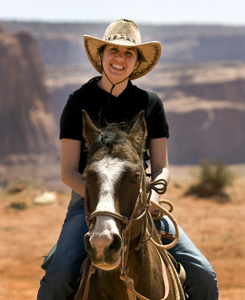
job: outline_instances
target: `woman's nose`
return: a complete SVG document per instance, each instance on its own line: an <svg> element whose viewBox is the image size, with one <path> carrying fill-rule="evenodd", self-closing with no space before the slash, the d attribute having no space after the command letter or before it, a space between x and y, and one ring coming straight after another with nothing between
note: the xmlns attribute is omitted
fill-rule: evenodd
<svg viewBox="0 0 245 300"><path fill-rule="evenodd" d="M125 57L123 53L122 52L118 52L116 56L117 59L120 60L125 60Z"/></svg>

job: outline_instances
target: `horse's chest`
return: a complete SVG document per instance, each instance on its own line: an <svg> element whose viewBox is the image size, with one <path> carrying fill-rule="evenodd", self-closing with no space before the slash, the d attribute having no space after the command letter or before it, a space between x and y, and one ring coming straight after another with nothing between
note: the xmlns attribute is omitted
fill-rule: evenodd
<svg viewBox="0 0 245 300"><path fill-rule="evenodd" d="M125 300L129 300L126 287L123 281L120 280L119 274L116 275L115 272L112 272L111 276L107 276L109 275L104 272L98 276L95 276L95 278L91 278L91 285L88 300L118 300L116 299Z"/></svg>

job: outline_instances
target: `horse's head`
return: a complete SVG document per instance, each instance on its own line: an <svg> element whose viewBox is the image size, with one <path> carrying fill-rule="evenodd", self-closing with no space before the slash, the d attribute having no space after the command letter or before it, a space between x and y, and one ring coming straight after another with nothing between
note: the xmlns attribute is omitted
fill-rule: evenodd
<svg viewBox="0 0 245 300"><path fill-rule="evenodd" d="M110 270L115 268L121 263L121 255L123 244L122 235L122 231L132 218L137 219L137 226L132 226L131 237L136 238L142 231L143 218L139 218L144 213L146 204L145 175L143 160L142 160L147 131L143 111L138 115L128 132L119 128L118 124L111 124L102 129L98 129L89 117L85 110L83 112L83 135L86 143L87 151L87 164L83 174L86 185L86 212L89 225L89 231L85 236L85 246L93 264L101 269Z"/></svg>

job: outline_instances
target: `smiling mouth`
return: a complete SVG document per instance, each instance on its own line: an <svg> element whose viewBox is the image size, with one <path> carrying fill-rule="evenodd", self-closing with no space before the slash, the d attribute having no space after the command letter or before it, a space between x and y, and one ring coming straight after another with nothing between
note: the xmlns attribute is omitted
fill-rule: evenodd
<svg viewBox="0 0 245 300"><path fill-rule="evenodd" d="M118 70L123 70L123 67L121 66L116 65L112 64L112 67Z"/></svg>

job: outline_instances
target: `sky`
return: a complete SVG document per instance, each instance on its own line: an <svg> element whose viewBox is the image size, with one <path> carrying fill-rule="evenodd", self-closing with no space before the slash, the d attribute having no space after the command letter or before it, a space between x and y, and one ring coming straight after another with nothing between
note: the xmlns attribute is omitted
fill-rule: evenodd
<svg viewBox="0 0 245 300"><path fill-rule="evenodd" d="M110 0L106 1L98 0L41 0L0 0L0 20L44 21L53 22L106 22L110 23L115 20L122 18L133 19L136 23L157 24L208 24L245 26L245 0L206 0L202 1L198 0L127 0Z"/></svg>

